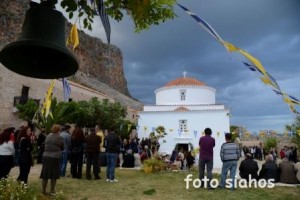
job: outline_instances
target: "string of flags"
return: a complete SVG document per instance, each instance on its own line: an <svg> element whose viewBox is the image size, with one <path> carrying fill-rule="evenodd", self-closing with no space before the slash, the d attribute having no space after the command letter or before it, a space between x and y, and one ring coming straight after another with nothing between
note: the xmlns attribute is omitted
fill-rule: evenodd
<svg viewBox="0 0 300 200"><path fill-rule="evenodd" d="M182 131L181 129L177 129L177 133L179 137L183 136L183 133L185 136L189 135L189 130L186 130ZM203 136L205 135L204 131L200 131L194 130L192 131L195 139L196 138L198 137L198 133L202 135L199 136ZM148 129L148 126L144 126L143 129L144 133L147 133ZM172 134L172 132L176 129L172 128L167 129L169 130L170 134ZM219 131L216 132L217 137L220 137L221 136L221 132ZM155 131L155 127L151 127L151 129L150 129L152 132ZM137 130L138 132L138 127L140 126L137 126ZM224 132L224 136L225 134L227 132ZM234 132L233 134L235 134Z"/></svg>
<svg viewBox="0 0 300 200"><path fill-rule="evenodd" d="M222 39L212 27L209 23L192 12L185 7L180 4L176 4L181 8L189 15L198 22L198 24L202 27L214 38L221 44L225 47L226 51L229 53L235 52L240 54L247 61L241 60L240 60L243 64L244 65L252 71L254 72L258 72L260 80L265 84L270 86L274 92L278 95L281 95L282 98L285 103L287 103L291 111L296 114L300 114L295 108L296 105L300 106L300 100L295 97L290 95L286 93L282 90L281 89L278 84L274 77L271 76L265 69L259 60L244 50L239 48L232 44Z"/></svg>

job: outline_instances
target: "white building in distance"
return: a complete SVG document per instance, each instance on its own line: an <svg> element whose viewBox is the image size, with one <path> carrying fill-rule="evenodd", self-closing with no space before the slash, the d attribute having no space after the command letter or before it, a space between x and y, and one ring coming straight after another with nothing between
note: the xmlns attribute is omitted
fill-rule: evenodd
<svg viewBox="0 0 300 200"><path fill-rule="evenodd" d="M202 135L204 135L204 129L208 127L212 129L213 134L211 136L215 138L216 144L214 151L214 168L222 168L222 163L220 157L220 150L221 146L225 141L224 132L230 132L229 115L229 111L223 104L216 104L216 89L208 86L204 83L196 79L187 77L184 76L171 81L159 89L155 90L156 100L156 104L144 106L143 111L138 113L138 134L139 138L146 138L157 126L163 126L168 134L160 141L159 153L166 153L170 155L175 148L182 148L185 150L192 150L199 147L199 140ZM162 140L166 140L165 144Z"/></svg>

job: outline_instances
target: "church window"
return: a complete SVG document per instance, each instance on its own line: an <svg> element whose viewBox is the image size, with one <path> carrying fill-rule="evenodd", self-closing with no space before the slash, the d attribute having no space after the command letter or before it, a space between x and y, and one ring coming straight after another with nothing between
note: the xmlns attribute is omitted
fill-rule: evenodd
<svg viewBox="0 0 300 200"><path fill-rule="evenodd" d="M30 88L26 86L22 86L22 89L20 98L20 102L18 102L22 105L23 105L27 102L29 93L29 90Z"/></svg>
<svg viewBox="0 0 300 200"><path fill-rule="evenodd" d="M187 120L179 120L179 130L182 132L187 132L188 128L187 127Z"/></svg>
<svg viewBox="0 0 300 200"><path fill-rule="evenodd" d="M180 99L181 101L185 101L186 99L186 90L180 90Z"/></svg>

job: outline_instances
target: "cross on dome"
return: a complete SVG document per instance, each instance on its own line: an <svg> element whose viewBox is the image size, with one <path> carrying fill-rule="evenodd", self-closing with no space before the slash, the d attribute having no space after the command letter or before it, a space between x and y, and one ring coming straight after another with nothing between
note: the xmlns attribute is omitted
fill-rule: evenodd
<svg viewBox="0 0 300 200"><path fill-rule="evenodd" d="M186 77L187 72L185 71L182 73L184 78Z"/></svg>

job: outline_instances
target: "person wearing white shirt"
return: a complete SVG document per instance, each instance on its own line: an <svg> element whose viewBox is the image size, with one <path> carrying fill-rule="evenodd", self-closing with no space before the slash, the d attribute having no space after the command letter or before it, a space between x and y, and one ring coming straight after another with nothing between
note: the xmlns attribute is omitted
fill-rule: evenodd
<svg viewBox="0 0 300 200"><path fill-rule="evenodd" d="M15 151L13 141L10 140L11 133L11 129L7 128L9 129L2 130L4 131L0 134L0 179L5 178L7 178L9 173L10 173L11 168L14 166L14 156L13 158Z"/></svg>

